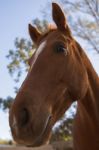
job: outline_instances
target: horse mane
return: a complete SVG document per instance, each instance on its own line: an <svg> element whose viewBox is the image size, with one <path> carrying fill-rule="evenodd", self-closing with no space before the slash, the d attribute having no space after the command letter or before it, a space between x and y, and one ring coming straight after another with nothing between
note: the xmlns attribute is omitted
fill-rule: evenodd
<svg viewBox="0 0 99 150"><path fill-rule="evenodd" d="M43 34L40 36L38 43L39 42L45 38L48 34L56 30L57 28L55 24L49 23L51 24L48 24L45 31L41 33Z"/></svg>

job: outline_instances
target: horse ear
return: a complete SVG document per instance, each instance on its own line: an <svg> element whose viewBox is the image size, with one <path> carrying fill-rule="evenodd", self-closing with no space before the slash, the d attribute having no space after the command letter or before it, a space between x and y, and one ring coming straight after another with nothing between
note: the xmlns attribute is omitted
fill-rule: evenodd
<svg viewBox="0 0 99 150"><path fill-rule="evenodd" d="M52 3L52 16L54 21L59 29L62 30L66 29L66 19L64 13L58 4L54 3Z"/></svg>
<svg viewBox="0 0 99 150"><path fill-rule="evenodd" d="M41 35L41 33L36 29L38 28L36 28L30 24L29 24L28 28L29 30L29 34L33 42L36 44Z"/></svg>

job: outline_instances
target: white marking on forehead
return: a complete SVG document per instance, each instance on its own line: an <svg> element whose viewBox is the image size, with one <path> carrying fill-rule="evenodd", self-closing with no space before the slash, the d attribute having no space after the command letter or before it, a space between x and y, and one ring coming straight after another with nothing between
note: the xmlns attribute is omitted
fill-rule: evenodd
<svg viewBox="0 0 99 150"><path fill-rule="evenodd" d="M30 71L31 70L36 61L38 57L41 53L46 45L46 41L45 41L41 43L36 51L34 59L32 63L31 67Z"/></svg>
<svg viewBox="0 0 99 150"><path fill-rule="evenodd" d="M24 85L26 81L28 78L28 76L32 69L38 57L43 50L46 45L47 42L45 41L41 43L36 51L33 61L29 70L29 73L28 73L26 78L24 82L22 84L19 90L20 93L23 88L24 90ZM14 121L15 123L15 118Z"/></svg>

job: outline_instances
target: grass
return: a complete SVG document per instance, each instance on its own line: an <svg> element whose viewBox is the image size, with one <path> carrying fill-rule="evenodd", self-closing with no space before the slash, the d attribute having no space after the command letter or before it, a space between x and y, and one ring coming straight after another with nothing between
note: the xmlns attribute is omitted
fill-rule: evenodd
<svg viewBox="0 0 99 150"><path fill-rule="evenodd" d="M6 140L0 139L0 144L3 145L12 145L13 143L13 141L11 140Z"/></svg>

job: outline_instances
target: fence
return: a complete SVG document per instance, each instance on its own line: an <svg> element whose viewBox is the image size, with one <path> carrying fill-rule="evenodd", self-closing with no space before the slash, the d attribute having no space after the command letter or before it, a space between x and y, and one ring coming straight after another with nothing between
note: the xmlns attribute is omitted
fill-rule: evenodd
<svg viewBox="0 0 99 150"><path fill-rule="evenodd" d="M54 142L53 144L49 145L45 145L40 147L32 148L25 147L19 146L2 146L1 145L0 150L73 150L72 146L73 148L73 145L71 141L68 142L60 141L58 142Z"/></svg>

